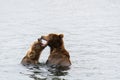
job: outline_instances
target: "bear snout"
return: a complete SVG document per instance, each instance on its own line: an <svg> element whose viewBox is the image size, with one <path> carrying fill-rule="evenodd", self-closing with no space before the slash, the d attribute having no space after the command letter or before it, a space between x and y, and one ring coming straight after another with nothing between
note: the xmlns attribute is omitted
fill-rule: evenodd
<svg viewBox="0 0 120 80"><path fill-rule="evenodd" d="M42 38L38 38L38 41L41 42Z"/></svg>
<svg viewBox="0 0 120 80"><path fill-rule="evenodd" d="M41 39L48 41L48 37L46 36L41 36Z"/></svg>

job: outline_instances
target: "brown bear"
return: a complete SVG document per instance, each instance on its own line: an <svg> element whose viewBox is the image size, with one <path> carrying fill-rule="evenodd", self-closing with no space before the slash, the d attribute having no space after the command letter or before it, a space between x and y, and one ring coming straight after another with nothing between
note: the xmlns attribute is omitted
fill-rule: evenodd
<svg viewBox="0 0 120 80"><path fill-rule="evenodd" d="M34 42L27 52L26 56L22 59L21 63L26 66L27 65L35 65L39 63L39 58L41 53L46 46L44 43L43 45L40 37L38 40Z"/></svg>
<svg viewBox="0 0 120 80"><path fill-rule="evenodd" d="M50 54L46 63L48 66L55 67L69 67L71 65L70 56L67 50L66 50L64 46L63 37L65 35L61 34L57 35L59 34L55 34L51 33L51 34L46 35L48 36L43 36L41 37L42 39L47 41L47 44L50 48Z"/></svg>

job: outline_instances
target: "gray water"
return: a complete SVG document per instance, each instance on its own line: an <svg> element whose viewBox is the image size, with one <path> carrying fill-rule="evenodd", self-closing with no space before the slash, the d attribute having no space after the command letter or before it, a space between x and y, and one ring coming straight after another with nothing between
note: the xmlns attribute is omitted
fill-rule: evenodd
<svg viewBox="0 0 120 80"><path fill-rule="evenodd" d="M120 0L0 0L0 80L120 80ZM56 72L52 73L46 68L44 64L48 58L49 52L49 47L45 48L39 60L42 65L38 68L31 68L29 69L21 65L20 62L25 55L32 42L42 35L50 34L48 33L60 33L64 34L64 41L66 49L69 51L71 58L72 65L70 70L65 71L58 73Z"/></svg>

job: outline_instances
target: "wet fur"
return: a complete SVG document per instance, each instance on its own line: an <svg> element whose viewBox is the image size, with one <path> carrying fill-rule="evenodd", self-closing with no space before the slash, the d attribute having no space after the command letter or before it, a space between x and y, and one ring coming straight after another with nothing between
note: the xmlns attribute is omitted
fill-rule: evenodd
<svg viewBox="0 0 120 80"><path fill-rule="evenodd" d="M41 53L46 46L42 46L42 44L40 40L36 41L32 44L32 45L27 52L26 56L22 59L21 64L26 65L35 65L39 63L39 58Z"/></svg>
<svg viewBox="0 0 120 80"><path fill-rule="evenodd" d="M49 48L50 46L50 54L46 63L48 66L55 67L69 67L71 64L69 52L65 49L63 39L63 34L58 35L56 34L50 34L46 36L42 36L42 39L46 40L48 43Z"/></svg>

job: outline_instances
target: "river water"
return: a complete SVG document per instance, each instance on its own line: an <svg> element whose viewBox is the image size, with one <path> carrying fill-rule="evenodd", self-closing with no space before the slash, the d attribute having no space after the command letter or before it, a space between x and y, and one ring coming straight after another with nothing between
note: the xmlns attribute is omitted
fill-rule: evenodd
<svg viewBox="0 0 120 80"><path fill-rule="evenodd" d="M0 0L0 56L0 80L120 80L120 0ZM72 64L70 69L66 71L58 72L50 72L45 65L47 59L49 54L49 47L46 47L41 56L39 60L41 64L38 68L27 68L21 65L20 62L25 55L32 42L42 35L50 34L48 33L56 33L60 34L60 33L64 34L64 41L66 49L70 52L71 60Z"/></svg>

